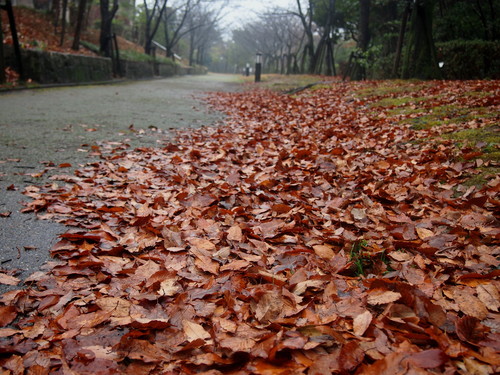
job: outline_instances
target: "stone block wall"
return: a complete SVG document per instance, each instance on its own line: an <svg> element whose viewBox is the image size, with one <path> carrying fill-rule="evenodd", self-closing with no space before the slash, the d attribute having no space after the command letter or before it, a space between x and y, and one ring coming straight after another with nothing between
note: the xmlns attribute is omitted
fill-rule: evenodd
<svg viewBox="0 0 500 375"><path fill-rule="evenodd" d="M84 56L27 49L21 50L24 73L26 78L40 84L77 83L99 82L111 80L113 76L112 60L108 58ZM120 66L121 76L130 79L152 78L156 76L163 77L167 77L176 75L197 74L203 74L207 71L197 71L191 68L182 67L177 65L154 62L143 62L124 60L120 60ZM11 46L5 44L4 49L5 57L7 66L16 67L14 51Z"/></svg>
<svg viewBox="0 0 500 375"><path fill-rule="evenodd" d="M93 57L35 50L27 49L22 49L21 54L24 73L25 77L41 84L58 83L76 83L85 82L106 81L112 79L112 66L110 58ZM4 46L6 60L7 66L15 66L15 58L13 48L9 46Z"/></svg>

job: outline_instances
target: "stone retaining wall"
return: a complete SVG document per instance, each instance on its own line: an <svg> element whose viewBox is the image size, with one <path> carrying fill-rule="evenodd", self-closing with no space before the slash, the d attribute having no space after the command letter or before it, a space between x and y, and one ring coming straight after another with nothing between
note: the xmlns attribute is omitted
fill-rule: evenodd
<svg viewBox="0 0 500 375"><path fill-rule="evenodd" d="M24 73L25 77L41 84L56 83L71 83L101 81L111 80L112 76L112 67L111 60L107 58L85 56L35 50L27 49L22 49L21 54ZM11 66L15 66L15 55L11 46L4 46L6 61L6 65Z"/></svg>
<svg viewBox="0 0 500 375"><path fill-rule="evenodd" d="M24 73L26 78L41 84L62 83L75 83L107 81L113 79L112 64L111 59L107 58L68 54L27 49L21 50ZM167 77L169 76L191 74L190 69L174 65L150 62L140 62L136 61L120 60L120 68L122 76L130 79L151 78L156 76ZM5 57L7 66L15 66L15 55L11 46L5 45L4 48Z"/></svg>

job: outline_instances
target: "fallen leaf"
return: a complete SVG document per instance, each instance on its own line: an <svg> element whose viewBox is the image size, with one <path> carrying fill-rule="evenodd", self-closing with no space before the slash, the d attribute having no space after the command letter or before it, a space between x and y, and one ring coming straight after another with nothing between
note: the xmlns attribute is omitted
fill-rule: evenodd
<svg viewBox="0 0 500 375"><path fill-rule="evenodd" d="M233 225L235 226L230 227L228 231L228 237L227 235L228 240L241 242L243 239L242 231L240 227L237 225Z"/></svg>
<svg viewBox="0 0 500 375"><path fill-rule="evenodd" d="M8 285L12 285L13 286L18 285L21 280L15 277L9 275L3 274L5 273L0 273L0 284Z"/></svg>
<svg viewBox="0 0 500 375"><path fill-rule="evenodd" d="M435 235L432 231L425 228L416 227L415 229L419 238L422 240L426 240L426 239Z"/></svg>
<svg viewBox="0 0 500 375"><path fill-rule="evenodd" d="M211 337L210 333L205 330L200 324L186 320L185 319L182 323L184 333L186 337L187 341L191 342L200 339L206 341L211 339Z"/></svg>
<svg viewBox="0 0 500 375"><path fill-rule="evenodd" d="M366 331L370 325L372 321L373 317L371 313L367 310L361 314L359 314L354 318L353 323L353 331L356 336L363 336Z"/></svg>
<svg viewBox="0 0 500 375"><path fill-rule="evenodd" d="M328 260L332 259L335 255L334 250L333 252L332 246L326 245L314 245L313 248L315 253L320 257Z"/></svg>
<svg viewBox="0 0 500 375"><path fill-rule="evenodd" d="M375 305L386 304L397 301L401 298L401 294L399 292L395 292L387 290L379 289L373 289L375 290L371 290L368 294L367 301L370 305Z"/></svg>

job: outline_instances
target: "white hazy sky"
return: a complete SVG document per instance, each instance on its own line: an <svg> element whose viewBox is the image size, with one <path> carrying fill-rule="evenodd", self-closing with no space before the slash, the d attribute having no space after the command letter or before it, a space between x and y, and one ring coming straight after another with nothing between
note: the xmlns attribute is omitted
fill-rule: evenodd
<svg viewBox="0 0 500 375"><path fill-rule="evenodd" d="M225 10L226 15L222 23L230 28L236 27L240 24L246 23L246 21L256 17L258 13L274 7L283 7L287 8L290 4L295 9L296 0L230 0L229 5Z"/></svg>

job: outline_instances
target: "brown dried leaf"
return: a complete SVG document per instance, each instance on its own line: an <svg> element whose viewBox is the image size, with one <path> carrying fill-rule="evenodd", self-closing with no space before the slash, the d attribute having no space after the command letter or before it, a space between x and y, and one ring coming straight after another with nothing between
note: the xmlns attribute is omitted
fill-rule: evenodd
<svg viewBox="0 0 500 375"><path fill-rule="evenodd" d="M183 331L185 335L188 342L192 342L200 339L206 341L211 339L210 333L205 330L200 324L191 321L185 320L182 323Z"/></svg>
<svg viewBox="0 0 500 375"><path fill-rule="evenodd" d="M366 331L372 322L373 316L367 309L365 312L356 316L353 321L353 330L355 335L358 336L363 336Z"/></svg>
<svg viewBox="0 0 500 375"><path fill-rule="evenodd" d="M227 239L231 241L236 241L241 242L243 239L243 235L240 226L236 225L233 226L228 229L228 234Z"/></svg>
<svg viewBox="0 0 500 375"><path fill-rule="evenodd" d="M13 286L18 285L21 280L15 277L8 275L4 273L0 273L0 284L8 285L12 285Z"/></svg>
<svg viewBox="0 0 500 375"><path fill-rule="evenodd" d="M367 302L371 305L387 304L388 303L394 302L400 299L402 295L398 292L388 291L390 290L377 289L373 289L375 290L372 290L368 293Z"/></svg>
<svg viewBox="0 0 500 375"><path fill-rule="evenodd" d="M315 253L320 257L328 260L332 259L335 255L334 250L333 252L333 247L329 245L314 245L313 248Z"/></svg>

